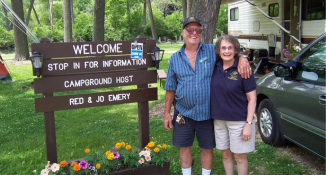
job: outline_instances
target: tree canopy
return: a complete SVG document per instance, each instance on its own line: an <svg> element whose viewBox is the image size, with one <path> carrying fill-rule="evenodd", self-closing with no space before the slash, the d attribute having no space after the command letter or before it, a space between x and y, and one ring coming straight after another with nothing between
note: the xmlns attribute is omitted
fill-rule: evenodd
<svg viewBox="0 0 326 175"><path fill-rule="evenodd" d="M143 35L147 38L152 38L152 33L150 20L147 8L146 21L146 25L143 25L143 20L144 0L105 0L104 36L104 40L132 40L139 35ZM53 42L64 42L64 36L63 5L64 0L35 0L33 9L30 13L28 27L39 40L44 37L49 38ZM157 36L162 38L169 38L173 40L180 37L182 28L183 14L182 2L175 0L151 0L151 5ZM73 0L73 18L72 29L73 41L92 41L93 21L94 0ZM0 48L14 47L13 24L10 23L8 32L4 8L0 8ZM216 25L217 28L225 33L227 32L227 9L226 5L220 7L219 19ZM30 0L23 0L24 17L26 17L30 8ZM28 44L35 42L30 38L28 38ZM8 19L12 20L11 13L8 13ZM219 31L215 30L216 34L220 35ZM10 5L9 0L4 0ZM51 27L51 19L53 24Z"/></svg>

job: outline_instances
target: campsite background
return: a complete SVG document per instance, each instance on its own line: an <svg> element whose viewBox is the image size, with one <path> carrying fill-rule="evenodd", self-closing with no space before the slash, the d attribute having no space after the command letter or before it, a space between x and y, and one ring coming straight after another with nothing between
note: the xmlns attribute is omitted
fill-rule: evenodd
<svg viewBox="0 0 326 175"><path fill-rule="evenodd" d="M35 113L34 98L40 97L40 94L34 94L33 85L32 66L30 61L14 61L14 46L13 25L10 21L7 27L4 9L0 7L0 54L4 58L4 62L10 73L10 81L0 81L0 175L15 174L39 174L47 162L45 141L43 113ZM55 112L58 160L70 160L84 157L85 148L96 149L110 149L118 142L125 142L138 148L138 124L137 103L60 111ZM303 150L299 154L292 151L299 148L291 144L280 149L269 146L257 140L256 151L248 155L250 174L325 174L322 164L323 160ZM106 0L105 31L105 40L133 40L136 36L141 35L151 38L151 28L148 16L146 16L146 25L138 25L142 22L143 5L142 0ZM157 30L157 35L164 41L169 38L173 40L172 44L164 43L158 43L159 47L169 53L165 53L159 68L167 72L169 59L173 52L179 49L183 43L174 41L181 36L182 20L182 6L181 1L165 0L156 0L152 5L153 14ZM35 0L34 6L39 18L39 23L35 16L31 14L28 26L38 39L46 37L53 42L63 42L64 33L62 8L63 0ZM74 14L73 35L74 42L92 41L92 20L94 1L88 0L74 0L73 10ZM174 175L181 174L178 148L172 146L172 132L165 131L162 121L162 115L155 115L150 117L150 140L160 144L164 143L169 145L169 153L168 157L171 161L170 174ZM220 35L220 31L227 32L227 9L227 5L221 6L216 34ZM165 80L161 88L158 83L151 84L152 87L158 87L158 100L149 103L151 110L161 111L163 108L155 109L164 102L165 92L163 88ZM214 149L214 163L211 174L223 174L224 170L222 165L221 152ZM196 140L192 149L195 163L193 167L194 174L200 174L201 170L200 161L200 149ZM120 87L83 91L74 93L88 93L136 88L132 86ZM28 11L28 6L31 0L23 0L25 18ZM48 2L52 2L52 26L50 22ZM305 162L295 157L307 155ZM29 36L28 40L29 48L33 40ZM125 14L129 14L132 20L128 21ZM57 93L54 95L63 95L67 93ZM129 3L129 11L125 8ZM8 13L9 19L12 19L11 14Z"/></svg>

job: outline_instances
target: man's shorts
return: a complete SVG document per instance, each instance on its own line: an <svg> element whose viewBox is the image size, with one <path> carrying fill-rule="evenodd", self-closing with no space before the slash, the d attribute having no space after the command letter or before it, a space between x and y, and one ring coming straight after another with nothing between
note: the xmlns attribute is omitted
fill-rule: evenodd
<svg viewBox="0 0 326 175"><path fill-rule="evenodd" d="M253 120L252 128L252 132L251 139L248 140L250 141L244 141L242 138L242 132L244 127L246 123L245 121L232 121L218 120L214 120L215 137L216 143L216 148L220 150L225 150L229 148L230 148L231 152L236 153L238 154L251 152L255 150L255 123Z"/></svg>
<svg viewBox="0 0 326 175"><path fill-rule="evenodd" d="M185 147L192 146L193 144L195 134L199 143L199 147L200 147L204 149L211 149L215 148L215 143L214 126L213 121L215 121L211 119L203 121L196 121L187 117L184 117L185 121L185 124L178 124L176 121L177 115L180 113L176 110L175 110L172 122L173 126L173 136L172 141L174 146L179 147Z"/></svg>

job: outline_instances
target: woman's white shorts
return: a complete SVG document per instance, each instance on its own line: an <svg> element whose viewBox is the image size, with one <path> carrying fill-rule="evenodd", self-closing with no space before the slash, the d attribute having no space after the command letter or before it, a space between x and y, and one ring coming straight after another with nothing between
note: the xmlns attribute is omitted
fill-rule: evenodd
<svg viewBox="0 0 326 175"><path fill-rule="evenodd" d="M216 148L220 150L225 150L229 148L230 148L231 152L236 153L238 154L251 152L255 150L255 123L253 120L252 128L252 132L251 139L248 140L250 141L244 141L242 138L242 132L244 127L246 123L245 121L232 121L218 120L214 120L214 128L215 136Z"/></svg>

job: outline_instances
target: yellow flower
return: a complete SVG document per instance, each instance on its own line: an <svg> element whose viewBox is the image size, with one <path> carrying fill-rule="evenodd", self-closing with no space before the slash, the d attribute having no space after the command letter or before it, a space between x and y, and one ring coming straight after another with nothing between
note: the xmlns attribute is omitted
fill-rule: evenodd
<svg viewBox="0 0 326 175"><path fill-rule="evenodd" d="M154 147L155 145L155 143L153 142L149 142L148 145L150 148Z"/></svg>
<svg viewBox="0 0 326 175"><path fill-rule="evenodd" d="M125 146L125 142L121 142L121 145Z"/></svg>
<svg viewBox="0 0 326 175"><path fill-rule="evenodd" d="M81 169L80 165L76 164L73 168L74 171L79 171Z"/></svg>
<svg viewBox="0 0 326 175"><path fill-rule="evenodd" d="M106 151L105 155L111 154L111 152L110 151Z"/></svg>
<svg viewBox="0 0 326 175"><path fill-rule="evenodd" d="M60 163L60 167L66 167L67 166L67 162L65 161L61 161Z"/></svg>
<svg viewBox="0 0 326 175"><path fill-rule="evenodd" d="M114 156L114 154L110 154L108 155L107 156L108 161L109 160L113 160Z"/></svg>
<svg viewBox="0 0 326 175"><path fill-rule="evenodd" d="M162 146L161 145L157 145L158 148L162 148Z"/></svg>
<svg viewBox="0 0 326 175"><path fill-rule="evenodd" d="M286 45L286 48L288 48L288 45Z"/></svg>
<svg viewBox="0 0 326 175"><path fill-rule="evenodd" d="M155 147L154 152L158 153L160 150L159 148L156 148Z"/></svg>
<svg viewBox="0 0 326 175"><path fill-rule="evenodd" d="M130 150L131 148L130 144L129 146L128 144L126 147L127 150Z"/></svg>
<svg viewBox="0 0 326 175"><path fill-rule="evenodd" d="M163 147L164 149L168 147L167 146L166 144L163 144Z"/></svg>
<svg viewBox="0 0 326 175"><path fill-rule="evenodd" d="M100 164L96 164L96 169L100 169L101 167L101 165Z"/></svg>
<svg viewBox="0 0 326 175"><path fill-rule="evenodd" d="M90 149L86 149L85 152L86 154L90 152Z"/></svg>
<svg viewBox="0 0 326 175"><path fill-rule="evenodd" d="M119 148L123 145L120 143L116 143L115 147L118 149L121 149Z"/></svg>

